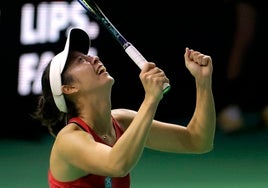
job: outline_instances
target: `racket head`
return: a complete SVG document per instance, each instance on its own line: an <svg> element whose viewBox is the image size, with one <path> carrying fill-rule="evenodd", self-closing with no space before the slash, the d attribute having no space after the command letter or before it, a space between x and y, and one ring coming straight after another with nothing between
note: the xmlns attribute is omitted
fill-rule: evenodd
<svg viewBox="0 0 268 188"><path fill-rule="evenodd" d="M102 11L95 1L91 0L78 0L79 3L84 7L91 17L97 21L99 23L106 29L110 32L110 33L117 41L123 48L128 42L124 37L111 22Z"/></svg>

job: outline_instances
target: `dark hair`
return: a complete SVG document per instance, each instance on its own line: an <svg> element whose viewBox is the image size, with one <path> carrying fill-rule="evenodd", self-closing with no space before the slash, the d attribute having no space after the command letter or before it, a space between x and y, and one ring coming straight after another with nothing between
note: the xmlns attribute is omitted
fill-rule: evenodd
<svg viewBox="0 0 268 188"><path fill-rule="evenodd" d="M74 104L65 97L67 108L68 106L68 112L67 114L63 112L59 111L54 101L50 85L49 78L49 73L51 61L50 61L44 71L42 75L41 83L42 87L42 93L38 100L36 111L33 113L32 117L37 120L40 121L43 126L47 127L50 134L54 136L56 136L61 129L67 124L68 118L68 117L77 115L77 113L75 109ZM72 80L68 74L63 74L66 72L64 69L62 75L63 83L67 84L71 82ZM66 63L66 65L65 69L67 69L68 63Z"/></svg>

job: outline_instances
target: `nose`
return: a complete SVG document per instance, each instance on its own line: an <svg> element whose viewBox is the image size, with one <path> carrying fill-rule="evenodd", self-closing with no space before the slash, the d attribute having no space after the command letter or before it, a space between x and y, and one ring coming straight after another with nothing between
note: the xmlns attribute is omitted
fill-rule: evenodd
<svg viewBox="0 0 268 188"><path fill-rule="evenodd" d="M99 62L99 57L97 56L89 56L91 57L87 57L89 58L89 62L93 65Z"/></svg>

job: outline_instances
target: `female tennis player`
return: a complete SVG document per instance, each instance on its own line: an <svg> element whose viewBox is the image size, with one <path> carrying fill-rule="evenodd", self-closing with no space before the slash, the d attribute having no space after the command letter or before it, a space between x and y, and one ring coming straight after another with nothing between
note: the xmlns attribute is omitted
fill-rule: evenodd
<svg viewBox="0 0 268 188"><path fill-rule="evenodd" d="M111 94L114 78L110 75L99 57L87 55L90 47L90 40L86 32L78 28L72 28L68 35L64 50L53 58L46 68L42 76L42 91L35 116L55 137L55 141L51 150L48 177L50 188L100 188L104 187L121 188L127 188L131 187L130 173L141 157L145 147L158 151L182 154L200 154L208 152L213 149L216 119L212 86L212 75L213 69L211 57L194 50L186 48L184 56L186 67L195 79L196 89L196 104L193 115L187 125L182 125L159 121L154 119L159 104L163 96L163 83L170 83L164 72L152 62L146 63L139 75L145 94L138 110L122 109L111 109Z"/></svg>

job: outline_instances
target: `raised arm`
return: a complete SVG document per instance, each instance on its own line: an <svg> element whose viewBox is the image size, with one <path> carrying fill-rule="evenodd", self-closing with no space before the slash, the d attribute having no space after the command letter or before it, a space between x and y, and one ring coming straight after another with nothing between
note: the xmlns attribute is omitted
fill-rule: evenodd
<svg viewBox="0 0 268 188"><path fill-rule="evenodd" d="M154 120L150 135L148 139L147 146L153 149L170 152L179 153L203 153L212 150L213 146L216 122L216 117L213 93L212 90L212 72L213 70L211 57L203 54L197 51L191 50L186 47L184 56L185 58L185 64L187 68L194 78L196 85L196 104L194 112L188 124L184 126L178 124L174 124L162 122Z"/></svg>
<svg viewBox="0 0 268 188"><path fill-rule="evenodd" d="M216 116L214 100L212 89L212 76L213 68L212 61L211 57L203 54L197 51L190 50L186 47L185 56L185 62L186 66L193 76L194 76L196 85L196 105L194 113L187 127L192 137L195 144L201 149L205 151L209 151L213 148L214 138L216 123Z"/></svg>

